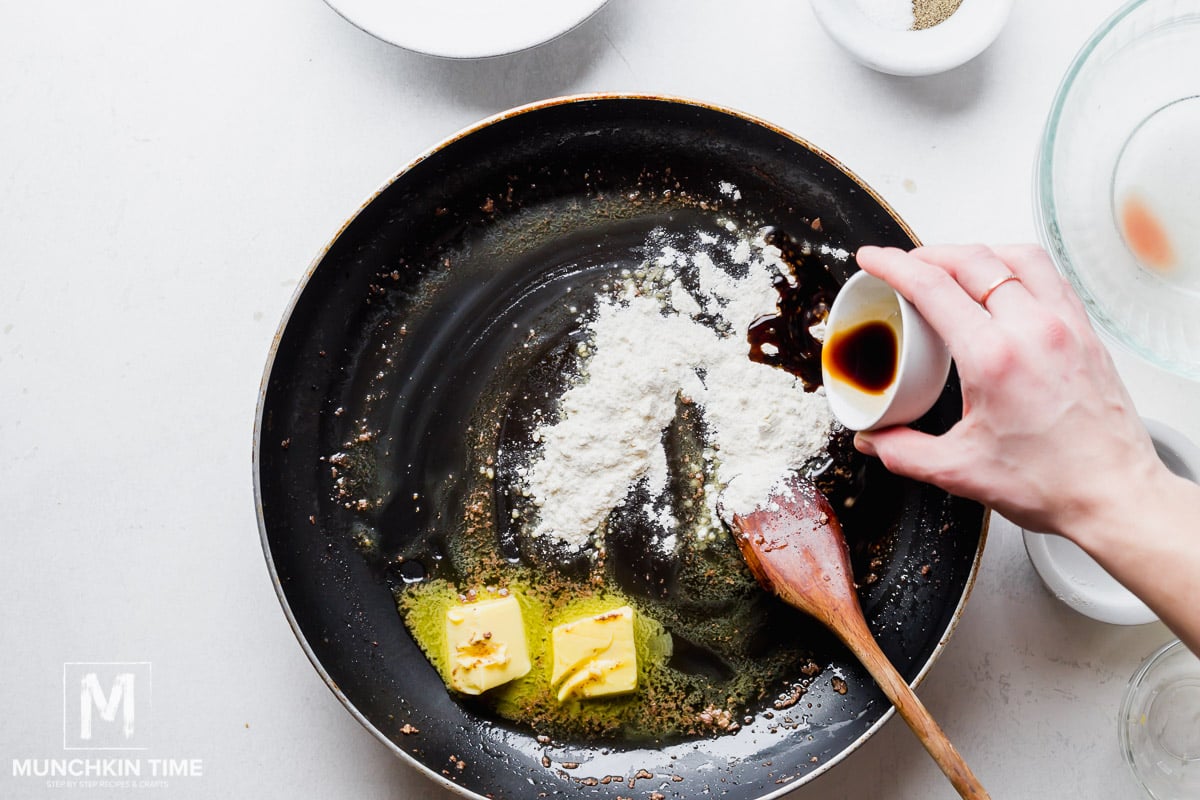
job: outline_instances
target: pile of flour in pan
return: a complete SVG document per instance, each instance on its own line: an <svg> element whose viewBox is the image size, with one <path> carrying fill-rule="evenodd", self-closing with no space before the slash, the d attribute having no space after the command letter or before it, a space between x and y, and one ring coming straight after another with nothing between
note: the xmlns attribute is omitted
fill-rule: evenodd
<svg viewBox="0 0 1200 800"><path fill-rule="evenodd" d="M775 276L791 276L777 248L727 222L724 231L672 236L657 230L647 243L647 261L640 269L625 273L617 292L601 300L586 328L586 355L580 358L577 374L558 402L556 419L540 426L532 436L542 447L525 470L523 492L538 510L531 529L534 537L550 537L576 550L585 547L614 510L630 501L636 488L644 485L651 499L644 513L669 534L664 547L674 546L668 459L662 440L681 403L696 405L703 416L708 478L703 497L711 519L716 521L718 497L726 514L747 513L765 504L777 484L824 452L834 423L823 391L805 392L799 380L784 370L750 361L746 331L753 320L776 310Z"/></svg>

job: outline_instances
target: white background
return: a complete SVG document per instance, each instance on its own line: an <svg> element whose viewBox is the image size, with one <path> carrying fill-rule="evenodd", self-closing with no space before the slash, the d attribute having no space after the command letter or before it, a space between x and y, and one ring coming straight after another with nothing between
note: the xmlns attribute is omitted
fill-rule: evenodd
<svg viewBox="0 0 1200 800"><path fill-rule="evenodd" d="M64 661L151 661L154 669L154 756L203 759L205 774L143 797L448 797L362 730L317 677L286 624L262 561L251 486L251 433L260 377L276 326L307 264L366 195L411 158L467 124L510 106L559 94L599 90L671 93L732 106L778 123L832 152L889 200L923 240L1004 242L1034 239L1030 185L1038 136L1054 90L1075 50L1118 2L1020 1L999 41L979 59L942 77L897 80L851 63L818 28L807 3L796 0L617 0L567 37L527 53L476 63L441 61L392 48L353 28L317 0L9 2L0 7L0 796L103 796L103 792L47 792L36 780L12 778L11 759L61 757L62 665ZM1124 685L1141 659L1170 637L1159 624L1124 630L1092 622L1059 605L1037 582L1014 528L997 518L975 590L957 633L920 691L995 798L1074 797L1107 800L1138 797L1118 752L1115 718ZM904 726L895 719L849 760L791 796L801 800L874 797L920 800L954 795ZM1141 411L1200 439L1196 388L1117 354Z"/></svg>

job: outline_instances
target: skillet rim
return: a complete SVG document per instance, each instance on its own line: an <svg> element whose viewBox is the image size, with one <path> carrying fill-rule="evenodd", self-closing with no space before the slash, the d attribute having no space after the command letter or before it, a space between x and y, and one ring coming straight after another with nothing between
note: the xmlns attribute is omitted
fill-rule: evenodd
<svg viewBox="0 0 1200 800"><path fill-rule="evenodd" d="M360 724L404 762L441 786L463 797L484 800L482 796L440 774L401 748L369 720L347 697L316 656L294 615L286 597L272 556L263 509L261 478L261 456L264 408L271 376L282 339L296 307L314 274L339 238L380 195L418 165L462 139L505 120L548 108L595 101L616 102L628 100L659 102L698 108L733 117L768 130L797 144L830 164L863 190L902 230L918 246L922 243L908 225L880 195L854 172L821 148L781 127L754 115L721 105L668 94L609 92L595 92L561 96L528 103L496 113L461 129L424 151L398 170L365 198L358 207L338 228L309 264L291 297L271 342L259 390L253 430L252 453L253 486L260 541L269 575L278 600L297 641L326 686ZM921 684L941 655L960 622L967 602L975 585L990 526L992 508L983 506L979 541L958 603L954 609L949 625L910 684L914 689ZM805 774L804 778L759 796L758 800L773 800L815 780L856 751L895 715L895 707L889 705L877 721L840 752Z"/></svg>

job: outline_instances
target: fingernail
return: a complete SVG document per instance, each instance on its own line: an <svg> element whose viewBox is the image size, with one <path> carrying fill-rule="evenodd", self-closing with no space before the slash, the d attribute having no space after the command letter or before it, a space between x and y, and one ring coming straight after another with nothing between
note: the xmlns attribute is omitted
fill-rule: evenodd
<svg viewBox="0 0 1200 800"><path fill-rule="evenodd" d="M855 433L854 441L854 445L859 452L869 456L876 456L877 454L873 442L869 436L863 432Z"/></svg>

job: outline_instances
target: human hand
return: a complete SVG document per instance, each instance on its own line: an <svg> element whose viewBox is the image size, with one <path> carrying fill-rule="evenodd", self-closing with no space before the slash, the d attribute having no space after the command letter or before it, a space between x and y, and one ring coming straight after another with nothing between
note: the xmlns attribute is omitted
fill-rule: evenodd
<svg viewBox="0 0 1200 800"><path fill-rule="evenodd" d="M938 246L907 251L865 246L856 254L860 268L886 281L913 303L945 341L957 365L963 393L963 418L946 433L937 437L902 426L858 435L855 444L865 453L879 457L889 470L937 485L950 492L985 502L1023 528L1066 535L1084 544L1092 528L1103 526L1124 512L1114 504L1141 488L1149 491L1165 471L1104 346L1092 330L1083 306L1040 247Z"/></svg>

